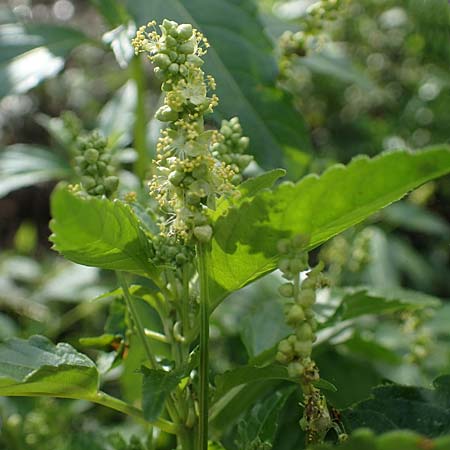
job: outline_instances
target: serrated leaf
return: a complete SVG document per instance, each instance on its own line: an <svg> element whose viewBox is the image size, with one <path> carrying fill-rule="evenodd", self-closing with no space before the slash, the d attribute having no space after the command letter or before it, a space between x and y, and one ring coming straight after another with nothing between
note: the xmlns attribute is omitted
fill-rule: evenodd
<svg viewBox="0 0 450 450"><path fill-rule="evenodd" d="M150 260L151 256L150 237L143 231L138 220L128 205L117 200L111 201L105 198L85 197L71 192L66 188L60 187L52 194L51 203L52 219L50 226L53 233L50 238L56 250L72 261L80 264L108 269L125 271L148 276L156 280L158 276L157 270Z"/></svg>
<svg viewBox="0 0 450 450"><path fill-rule="evenodd" d="M367 427L378 433L389 431L395 429L409 429L430 437L435 437L450 433L450 375L438 377L434 382L434 389L428 389L420 387L395 385L380 386L373 390L373 397L363 401L343 412L343 420L347 429L351 430L361 427Z"/></svg>
<svg viewBox="0 0 450 450"><path fill-rule="evenodd" d="M42 182L62 179L71 174L71 169L68 162L53 152L49 149L26 144L16 144L6 147L0 154L0 198L15 190Z"/></svg>
<svg viewBox="0 0 450 450"><path fill-rule="evenodd" d="M441 450L446 450L450 444L450 436L448 436L432 440L415 432L407 430L396 430L377 436L368 429L363 428L356 431L344 442L339 445L339 450L389 450L393 449L398 450L422 450L426 449ZM307 447L308 450L332 450L337 449L335 445L331 443L324 443Z"/></svg>
<svg viewBox="0 0 450 450"><path fill-rule="evenodd" d="M212 307L216 306L227 294L272 271L276 267L278 256L276 245L279 240L298 234L308 235L310 239L305 250L310 250L348 228L360 222L378 210L401 198L409 191L430 180L450 172L450 148L446 146L437 146L415 152L399 151L384 153L374 158L356 157L346 166L334 165L320 176L310 175L300 180L297 184L285 183L270 191L261 192L238 207L230 209L216 221L209 272L212 283Z"/></svg>
<svg viewBox="0 0 450 450"><path fill-rule="evenodd" d="M23 93L34 87L47 78L53 77L63 68L65 59L73 48L90 40L81 32L72 28L47 24L15 24L0 24L0 98L11 93Z"/></svg>
<svg viewBox="0 0 450 450"><path fill-rule="evenodd" d="M246 416L238 425L238 438L237 443L240 450L270 450L273 445L278 427L278 417L287 400L295 388L291 388L283 391L277 391L268 397L263 401L256 404Z"/></svg>
<svg viewBox="0 0 450 450"><path fill-rule="evenodd" d="M139 26L153 19L161 23L164 18L190 23L203 32L211 44L205 59L204 71L214 76L217 82L217 94L220 99L216 115L218 119L238 115L244 128L244 132L250 136L251 150L260 164L267 168L280 166L283 162L283 148L289 147L308 152L310 148L309 136L301 116L292 106L290 98L282 91L276 87L277 65L274 57L272 43L266 35L255 4L250 0L239 1L227 0L154 0L150 2L143 0L128 0L128 8Z"/></svg>
<svg viewBox="0 0 450 450"><path fill-rule="evenodd" d="M0 344L0 395L11 396L49 396L69 398L89 398L97 393L98 385L98 373L94 363L86 356L77 352L70 344L61 343L56 346L43 336L33 336L27 340L18 339L14 338Z"/></svg>
<svg viewBox="0 0 450 450"><path fill-rule="evenodd" d="M144 366L142 367L143 379L142 400L142 404L144 416L148 421L154 421L161 415L166 399L177 386L184 375L179 372L172 371L170 372L158 369L150 369Z"/></svg>

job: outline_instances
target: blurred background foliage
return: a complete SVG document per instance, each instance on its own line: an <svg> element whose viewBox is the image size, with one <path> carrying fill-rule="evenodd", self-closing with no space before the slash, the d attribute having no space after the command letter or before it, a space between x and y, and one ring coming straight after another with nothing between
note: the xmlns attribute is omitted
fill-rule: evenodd
<svg viewBox="0 0 450 450"><path fill-rule="evenodd" d="M149 65L134 56L129 42L137 27L148 20L166 17L194 23L208 36L213 48L206 65L218 81L221 105L210 124L239 113L246 134L250 135L256 162L253 172L284 165L293 180L310 171L321 172L334 162L347 162L357 154L375 155L381 151L402 147L413 149L436 143L449 142L450 105L450 12L447 0L342 0L338 2L250 0L129 1L107 0L8 0L0 9L0 339L41 333L56 341L64 340L89 353L104 369L104 384L133 402L139 395L135 376L142 350L134 341L119 356L115 348L97 352L81 347L79 337L101 335L118 314L110 297L100 295L115 288L115 280L108 272L80 266L62 260L50 251L48 242L49 196L57 180L77 180L70 165L78 135L98 127L115 151L123 191L134 189L142 200L142 217L148 204L144 179L148 171L161 124L151 118L160 100L160 89ZM324 377L338 388L327 397L339 409L370 396L371 388L384 380L427 386L438 374L450 372L450 251L450 181L448 177L421 187L404 200L387 208L363 224L331 240L311 256L324 261L333 287L322 291L318 308L322 331L314 352ZM10 450L97 449L144 449L151 429L125 421L123 417L85 403L44 399L0 399L0 447ZM273 356L274 345L290 331L284 325L282 303L276 288L280 276L276 273L231 296L214 312L212 328L212 372L219 373L250 361L262 364ZM234 429L240 417L236 412L250 410L258 393L270 393L281 384L271 381L252 387L254 392L215 416L211 427ZM301 433L288 411L297 409L295 398L286 403L276 450L301 449ZM157 448L172 448L170 439L159 434ZM149 323L155 320L150 309L142 309Z"/></svg>

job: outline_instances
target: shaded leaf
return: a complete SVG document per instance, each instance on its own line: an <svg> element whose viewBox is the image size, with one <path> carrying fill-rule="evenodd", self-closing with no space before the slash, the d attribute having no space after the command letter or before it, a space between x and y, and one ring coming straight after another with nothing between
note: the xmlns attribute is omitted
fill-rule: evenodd
<svg viewBox="0 0 450 450"><path fill-rule="evenodd" d="M339 449L346 450L388 450L392 449L399 450L423 450L427 449L442 450L449 448L450 440L449 436L432 440L429 439L412 431L406 430L399 430L393 431L377 436L365 427L354 432L346 441L339 445ZM324 444L315 445L308 447L308 450L332 450L337 448L333 443L322 443Z"/></svg>
<svg viewBox="0 0 450 450"><path fill-rule="evenodd" d="M127 25L121 25L104 34L102 40L110 46L119 65L123 69L127 67L134 54L134 49L130 43L136 32L135 24L131 22Z"/></svg>
<svg viewBox="0 0 450 450"><path fill-rule="evenodd" d="M438 377L434 382L434 389L428 389L420 387L395 385L395 384L377 387L373 391L373 397L363 401L343 412L343 420L347 430L353 430L362 427L367 427L378 433L384 432L396 429L409 429L430 437L435 437L450 433L450 375Z"/></svg>
<svg viewBox="0 0 450 450"><path fill-rule="evenodd" d="M169 372L158 369L149 369L143 365L142 369L143 375L142 401L144 417L149 421L154 421L161 415L166 399L177 386L182 378L182 373L173 371Z"/></svg>
<svg viewBox="0 0 450 450"><path fill-rule="evenodd" d="M242 319L241 334L241 338L245 346L250 358L254 358L275 345L282 339L291 333L292 329L286 325L282 305L278 302L274 300L264 302L248 314Z"/></svg>
<svg viewBox="0 0 450 450"><path fill-rule="evenodd" d="M54 249L64 255L67 259L80 264L108 269L126 271L157 278L158 273L156 268L151 262L151 247L150 238L142 229L139 222L129 206L117 200L111 201L105 198L85 197L71 192L63 187L59 187L53 194L51 200L52 220L50 226L53 233L50 238L54 245Z"/></svg>
<svg viewBox="0 0 450 450"><path fill-rule="evenodd" d="M320 176L309 175L296 184L288 183L281 184L275 190L262 192L238 207L230 209L216 221L211 255L210 278L214 284L211 292L214 306L230 292L240 288L274 269L278 259L276 245L279 240L298 234L308 235L310 239L306 250L312 249L339 233L363 220L378 210L399 199L411 190L432 179L444 175L450 171L450 147L438 146L415 152L400 151L388 152L371 159L364 156L354 158L348 166L334 165Z"/></svg>
<svg viewBox="0 0 450 450"><path fill-rule="evenodd" d="M203 32L211 43L211 47L205 59L205 72L213 75L217 82L217 93L220 99L216 115L217 119L239 115L245 133L251 137L251 150L259 163L268 168L279 166L283 163L283 148L290 147L299 150L308 151L310 147L308 133L302 118L292 105L289 97L276 87L277 66L273 53L272 43L266 35L255 4L251 1L219 0L155 0L151 2L144 0L128 0L128 8L139 25L154 19L160 23L165 18L192 24Z"/></svg>
<svg viewBox="0 0 450 450"><path fill-rule="evenodd" d="M295 387L281 391L277 391L268 397L262 402L256 404L238 425L238 436L237 443L240 450L269 450L273 447L273 443L275 439L278 426L279 415L288 398L292 393Z"/></svg>
<svg viewBox="0 0 450 450"><path fill-rule="evenodd" d="M251 366L242 366L224 373L216 376L215 380L216 384L216 390L214 396L217 401L220 398L232 389L236 387L263 380L292 380L288 374L285 366L277 365L272 365L270 366L261 367Z"/></svg>
<svg viewBox="0 0 450 450"><path fill-rule="evenodd" d="M27 340L18 339L14 338L0 344L0 395L11 396L49 396L69 398L89 398L97 393L98 385L98 374L94 363L86 356L77 352L70 344L61 343L56 346L43 336L33 336Z"/></svg>
<svg viewBox="0 0 450 450"><path fill-rule="evenodd" d="M440 305L440 300L435 297L422 293L405 289L397 288L382 288L361 286L360 287L337 288L332 290L327 302L333 304L338 305L335 312L319 327L326 328L340 322L370 314L373 315L387 314L399 311L411 310L411 311L428 307L435 308Z"/></svg>
<svg viewBox="0 0 450 450"><path fill-rule="evenodd" d="M47 78L53 77L63 68L65 60L71 50L81 44L89 42L88 38L81 32L72 28L47 24L16 24L0 24L0 97L13 93L23 93L34 87Z"/></svg>
<svg viewBox="0 0 450 450"><path fill-rule="evenodd" d="M123 146L129 144L131 137L130 132L133 126L135 118L134 116L137 99L137 91L135 81L129 80L116 92L112 98L103 108L100 112L98 118L99 124L99 128L108 138L110 145L115 146Z"/></svg>
<svg viewBox="0 0 450 450"><path fill-rule="evenodd" d="M49 149L26 144L15 144L5 148L0 154L0 198L15 190L42 182L62 179L68 177L71 173L71 169L68 162L60 157Z"/></svg>
<svg viewBox="0 0 450 450"><path fill-rule="evenodd" d="M445 220L436 214L418 205L408 202L398 202L385 209L382 214L382 218L388 223L410 231L422 232L444 238L450 236L450 226Z"/></svg>

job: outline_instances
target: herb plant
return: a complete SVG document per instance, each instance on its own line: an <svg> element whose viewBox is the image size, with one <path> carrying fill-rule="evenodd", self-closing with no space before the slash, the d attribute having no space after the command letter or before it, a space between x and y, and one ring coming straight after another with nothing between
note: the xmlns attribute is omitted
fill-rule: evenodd
<svg viewBox="0 0 450 450"><path fill-rule="evenodd" d="M364 315L369 295L343 302L325 319L318 314L317 292L329 284L321 262L310 267L309 252L425 183L450 172L450 147L443 145L415 151L395 150L372 158L355 157L347 166L333 165L320 176L310 174L296 182L279 182L286 172L278 168L248 179L249 141L237 117L226 118L217 128L204 121L221 100L214 93L216 81L202 69L209 45L207 39L190 24L179 24L166 18L158 28L154 21L139 29L133 42L136 52L146 54L162 84L163 102L154 116L165 125L156 146L156 159L142 172L149 177L149 195L144 198L120 188L114 159L106 140L97 132L78 138L74 162L79 184L60 184L52 195L52 240L55 249L72 262L115 271L119 287L105 296L114 298L104 335L82 339L85 345L114 348L114 358L109 368L122 367L133 348L144 349L140 359L141 399L136 405L105 392L108 388L97 364L65 342L55 345L43 336L33 336L27 340L11 339L0 345L0 394L6 396L46 396L86 400L137 418L149 428L147 449L155 448L153 427L176 438L177 450L223 449L235 445L242 450L273 449L282 409L294 397L295 409L290 410L304 439L303 447L317 444L319 448L329 448L330 442L343 442L343 448L389 448L407 441L415 449L427 441L437 449L448 446L448 438L430 439L450 432L449 428L390 433L377 437L372 431L360 430L348 439L353 430L363 425L387 432L374 418L383 415L372 406L373 418L364 420L364 404L341 414L326 397L336 387L320 377L320 364L315 361L314 344L348 319ZM211 379L209 340L210 316L229 295L278 269L285 281L279 281L279 292L284 301L285 335L263 354ZM423 408L433 405L449 414L448 393L449 377L440 377ZM231 429L221 418L229 407L237 408L249 410L237 427ZM372 313L420 308L420 304L387 302L372 306ZM409 393L393 387L393 398L406 401ZM124 448L117 437L111 448ZM380 390L378 407L387 396ZM397 424L397 416L385 420ZM439 392L446 392L445 400L440 399ZM245 399L241 387L248 387Z"/></svg>

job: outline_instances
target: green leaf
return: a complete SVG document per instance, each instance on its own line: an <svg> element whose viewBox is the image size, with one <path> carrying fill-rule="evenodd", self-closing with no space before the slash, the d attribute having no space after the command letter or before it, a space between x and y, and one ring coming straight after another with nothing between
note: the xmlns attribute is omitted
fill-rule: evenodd
<svg viewBox="0 0 450 450"><path fill-rule="evenodd" d="M0 98L11 93L23 93L34 87L47 78L53 77L63 68L65 59L73 48L90 41L82 32L71 28L46 24L2 24L0 28Z"/></svg>
<svg viewBox="0 0 450 450"><path fill-rule="evenodd" d="M215 380L216 384L216 391L214 395L215 401L216 401L222 397L232 389L236 387L263 380L287 380L292 381L288 374L285 366L276 365L262 367L246 366L239 367L216 376Z"/></svg>
<svg viewBox="0 0 450 450"><path fill-rule="evenodd" d="M262 302L246 315L242 318L241 338L251 359L261 354L275 345L282 339L291 334L292 329L286 325L282 304L274 299L267 301Z"/></svg>
<svg viewBox="0 0 450 450"><path fill-rule="evenodd" d="M98 10L108 24L113 27L116 27L129 21L129 16L123 5L119 2L112 0L89 0Z"/></svg>
<svg viewBox="0 0 450 450"><path fill-rule="evenodd" d="M331 291L330 296L327 303L338 305L335 311L320 327L325 328L349 319L354 319L366 315L376 315L392 313L399 311L412 311L428 307L435 308L439 306L441 302L438 298L419 292L398 288L382 288L361 286L361 287L336 288Z"/></svg>
<svg viewBox="0 0 450 450"><path fill-rule="evenodd" d="M153 19L160 22L165 18L190 23L203 32L211 44L205 59L204 71L213 75L217 82L217 94L220 99L216 115L217 119L238 115L244 128L244 132L250 136L251 150L260 164L267 168L280 166L283 161L283 148L290 147L300 150L309 150L310 144L307 130L299 113L294 109L288 96L276 87L277 66L273 53L272 43L266 35L255 4L251 1L197 0L182 1L178 0L128 0L128 8L139 26Z"/></svg>
<svg viewBox="0 0 450 450"><path fill-rule="evenodd" d="M380 386L373 390L373 397L363 401L343 412L343 419L346 429L351 430L362 427L371 428L376 434L396 429L409 429L429 437L436 437L446 434L450 434L450 374L437 378L434 382L434 389L428 389L420 387L395 385Z"/></svg>
<svg viewBox="0 0 450 450"><path fill-rule="evenodd" d="M217 442L209 441L208 444L208 450L225 450L225 449L221 444Z"/></svg>
<svg viewBox="0 0 450 450"><path fill-rule="evenodd" d="M166 399L177 386L180 382L183 376L180 372L173 371L169 372L158 369L150 369L144 366L142 367L143 377L143 388L142 392L143 398L142 402L144 417L149 421L153 421L160 417L163 410Z"/></svg>
<svg viewBox="0 0 450 450"><path fill-rule="evenodd" d="M98 385L98 374L94 363L86 356L77 352L70 344L61 343L56 346L43 336L33 336L27 340L18 339L14 338L0 344L0 395L9 396L50 396L68 398L89 398L97 393Z"/></svg>
<svg viewBox="0 0 450 450"><path fill-rule="evenodd" d="M311 72L333 78L342 82L355 84L366 90L375 89L373 82L367 77L363 71L354 66L348 57L339 53L338 51L332 51L332 49L328 49L328 50L295 59L295 64L301 66L307 67Z"/></svg>
<svg viewBox="0 0 450 450"><path fill-rule="evenodd" d="M278 419L281 411L287 400L295 388L291 388L283 391L277 391L268 397L262 402L257 403L238 425L238 434L237 444L240 450L269 450L273 447L273 443L275 439L278 426Z"/></svg>
<svg viewBox="0 0 450 450"><path fill-rule="evenodd" d="M108 269L125 271L149 276L156 280L158 275L156 267L151 263L151 248L150 237L143 231L138 220L128 205L120 201L111 201L105 198L85 197L71 192L65 187L55 189L51 199L51 208L53 219L50 224L52 232L50 239L54 243L54 248L68 259L80 264Z"/></svg>
<svg viewBox="0 0 450 450"><path fill-rule="evenodd" d="M129 80L116 92L112 98L103 108L100 112L98 118L99 122L98 125L100 130L108 137L109 143L112 147L124 146L130 143L131 139L130 131L132 128L135 120L134 115L137 99L137 91L135 81Z"/></svg>
<svg viewBox="0 0 450 450"><path fill-rule="evenodd" d="M396 430L377 436L370 430L366 428L362 428L355 431L346 441L339 445L339 450L423 450L427 449L440 450L445 450L450 448L450 436L447 436L433 440L409 430ZM331 443L324 443L316 445L309 446L307 450L335 450L336 446Z"/></svg>
<svg viewBox="0 0 450 450"><path fill-rule="evenodd" d="M403 229L415 232L421 232L443 238L450 236L450 226L445 220L436 214L418 205L408 202L398 202L385 209L383 212L382 217L387 223L400 227Z"/></svg>
<svg viewBox="0 0 450 450"><path fill-rule="evenodd" d="M6 147L0 154L0 198L15 190L28 186L52 180L58 180L68 177L71 173L71 169L67 161L63 159L49 149L26 144L17 144Z"/></svg>
<svg viewBox="0 0 450 450"><path fill-rule="evenodd" d="M230 209L215 221L211 255L210 276L213 284L211 294L213 308L229 293L274 270L278 261L277 241L298 234L308 235L311 239L305 250L310 250L348 228L360 222L378 210L401 198L409 191L432 179L450 173L450 148L446 146L437 146L414 152L404 151L387 152L371 159L364 156L354 158L348 166L334 165L320 176L310 175L300 180L297 184L285 183L270 191L261 192L248 201L243 201L238 207Z"/></svg>
<svg viewBox="0 0 450 450"><path fill-rule="evenodd" d="M117 62L122 69L126 68L134 56L134 49L131 44L131 41L136 33L136 28L133 22L131 22L127 25L121 25L104 34L102 40L111 47Z"/></svg>

